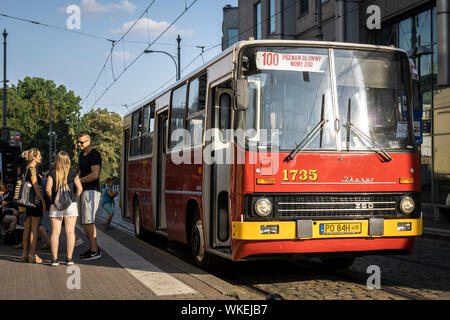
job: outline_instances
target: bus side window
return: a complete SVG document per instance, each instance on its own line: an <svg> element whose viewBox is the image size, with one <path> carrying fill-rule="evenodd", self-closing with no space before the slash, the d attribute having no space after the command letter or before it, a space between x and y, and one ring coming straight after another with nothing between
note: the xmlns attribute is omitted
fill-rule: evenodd
<svg viewBox="0 0 450 320"><path fill-rule="evenodd" d="M187 130L190 135L190 140L185 141L191 145L197 145L202 143L203 139L204 118L204 114L206 98L206 74L205 74L189 82L189 90L188 107L187 120L186 118L187 126Z"/></svg>
<svg viewBox="0 0 450 320"><path fill-rule="evenodd" d="M132 120L132 131L131 144L130 157L140 156L140 138L142 130L142 123L141 110L137 110L133 115Z"/></svg>
<svg viewBox="0 0 450 320"><path fill-rule="evenodd" d="M183 147L184 135L180 135L180 131L177 131L175 136L173 133L178 129L184 129L184 123L186 108L186 89L187 85L185 84L178 88L173 91L172 96L170 110L169 136L167 138L169 139L168 143L169 149L173 149L174 147L181 148Z"/></svg>
<svg viewBox="0 0 450 320"><path fill-rule="evenodd" d="M154 117L155 108L155 104L154 102L144 107L143 123L142 146L142 154L144 155L148 155L152 154L153 139Z"/></svg>
<svg viewBox="0 0 450 320"><path fill-rule="evenodd" d="M154 101L151 105L150 110L150 117L149 122L150 120L149 126L150 144L150 149L151 151L152 150L153 144L153 140L155 124L155 113L156 105Z"/></svg>
<svg viewBox="0 0 450 320"><path fill-rule="evenodd" d="M222 93L219 98L220 111L219 112L219 128L221 132L223 137L225 138L225 131L231 127L231 98L229 94L227 93Z"/></svg>

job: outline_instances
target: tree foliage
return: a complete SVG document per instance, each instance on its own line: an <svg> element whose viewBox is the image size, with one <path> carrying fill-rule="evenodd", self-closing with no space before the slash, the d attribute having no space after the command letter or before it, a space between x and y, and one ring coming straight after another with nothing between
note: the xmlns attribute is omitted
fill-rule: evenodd
<svg viewBox="0 0 450 320"><path fill-rule="evenodd" d="M63 85L57 86L53 81L35 77L27 77L7 89L7 125L10 130L16 130L21 132L21 138L23 149L38 148L43 156L42 170L47 170L49 161L49 146L50 92L52 92L52 131L56 132L57 137L56 150L55 154L60 151L68 152L72 160L72 168L78 171L78 157L76 141L79 130L90 132L93 146L101 153L103 160L101 176L101 182L116 173L120 174L122 127L122 119L120 115L103 109L92 110L79 118L81 98L72 91L68 91ZM3 103L3 93L0 89L0 107ZM2 108L0 108L0 115L2 120Z"/></svg>
<svg viewBox="0 0 450 320"><path fill-rule="evenodd" d="M121 152L122 142L122 119L119 114L103 109L97 109L86 113L83 117L82 127L84 131L89 131L91 138L91 143L100 153L102 157L102 169L100 179L101 181L105 181L109 177L119 177L120 173Z"/></svg>
<svg viewBox="0 0 450 320"><path fill-rule="evenodd" d="M8 88L7 105L7 125L9 129L20 131L22 144L24 149L34 148L38 148L41 152L44 158L42 168L48 168L49 156L50 91L52 93L52 130L57 134L57 150L63 150L69 153L72 159L76 153L76 147L75 140L77 132L80 97L76 96L73 91L68 91L63 85L57 86L53 81L35 77L33 78L27 77L23 80L19 80L17 84ZM3 94L0 99L3 100Z"/></svg>

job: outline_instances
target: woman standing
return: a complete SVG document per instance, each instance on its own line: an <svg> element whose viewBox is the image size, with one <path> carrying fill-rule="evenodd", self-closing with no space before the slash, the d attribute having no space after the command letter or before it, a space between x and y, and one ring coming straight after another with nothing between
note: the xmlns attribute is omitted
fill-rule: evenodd
<svg viewBox="0 0 450 320"><path fill-rule="evenodd" d="M36 208L26 208L26 218L24 226L23 243L23 249L22 260L23 262L38 263L42 263L42 259L36 254L36 248L38 237L38 229L41 217L46 210L46 204L40 188L40 178L37 171L37 166L41 164L42 158L40 151L34 148L22 153L22 155L28 162L25 172L25 177L26 181L31 182L32 186L37 198L36 204Z"/></svg>
<svg viewBox="0 0 450 320"><path fill-rule="evenodd" d="M68 153L62 151L57 154L56 158L55 169L50 171L46 185L46 193L50 199L50 216L52 230L51 237L52 266L56 266L59 265L58 256L58 250L62 221L64 220L67 242L67 252L66 265L73 265L72 255L74 250L75 242L75 227L78 214L78 209L76 199L78 199L82 192L82 186L77 173L70 169L71 163ZM65 187L69 191L72 202L66 209L58 210L55 204L56 194L61 187ZM73 198L74 192L74 185L76 188L76 194Z"/></svg>

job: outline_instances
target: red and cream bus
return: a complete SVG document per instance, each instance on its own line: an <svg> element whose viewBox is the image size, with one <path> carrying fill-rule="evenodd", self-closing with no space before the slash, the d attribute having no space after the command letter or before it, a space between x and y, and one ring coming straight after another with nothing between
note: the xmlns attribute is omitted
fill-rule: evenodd
<svg viewBox="0 0 450 320"><path fill-rule="evenodd" d="M329 42L261 40L240 42L126 115L124 123L121 199L123 215L134 222L136 235L140 237L145 230L163 235L190 245L194 261L200 266L206 266L212 254L234 260L265 257L275 254L315 254L331 265L350 266L356 256L364 254L411 253L415 238L422 233L420 202L420 158L413 134L411 78L408 56L404 51L389 47Z"/></svg>

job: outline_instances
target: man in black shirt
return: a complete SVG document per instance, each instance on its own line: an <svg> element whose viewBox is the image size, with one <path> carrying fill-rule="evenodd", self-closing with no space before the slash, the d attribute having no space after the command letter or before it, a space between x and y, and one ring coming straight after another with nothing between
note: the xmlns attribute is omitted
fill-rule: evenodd
<svg viewBox="0 0 450 320"><path fill-rule="evenodd" d="M99 181L102 162L101 154L96 149L92 147L89 133L85 132L80 132L77 143L80 149L79 162L79 175L83 190L80 199L80 211L81 223L90 242L90 249L86 252L80 255L81 260L92 260L100 258L101 254L97 244L97 237L95 223L95 215L98 209L101 195L100 190L100 185Z"/></svg>

